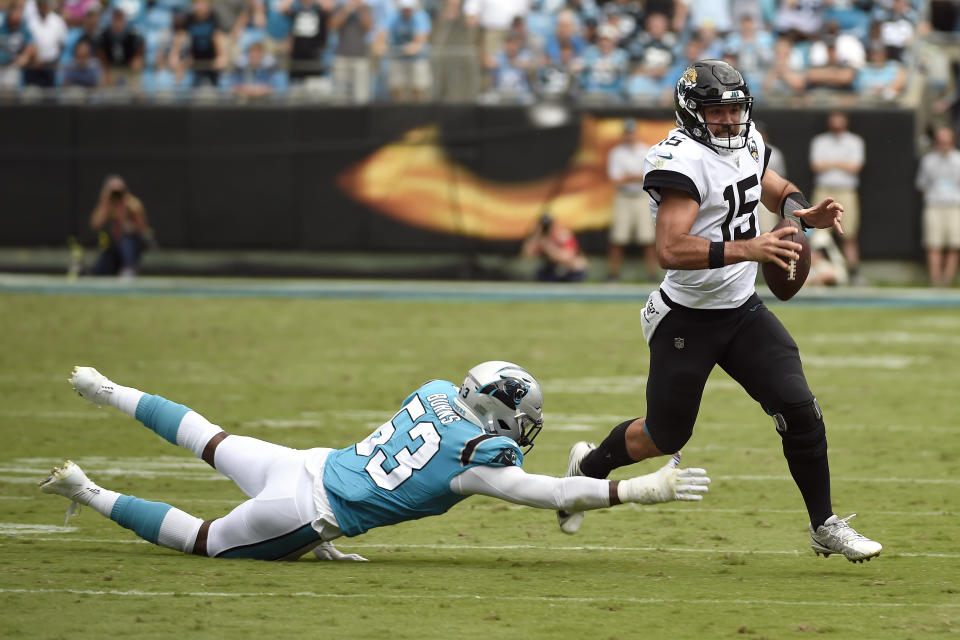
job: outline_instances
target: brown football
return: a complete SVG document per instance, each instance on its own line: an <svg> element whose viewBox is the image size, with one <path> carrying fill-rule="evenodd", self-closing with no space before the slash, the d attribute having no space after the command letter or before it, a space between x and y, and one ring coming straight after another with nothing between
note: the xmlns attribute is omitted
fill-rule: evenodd
<svg viewBox="0 0 960 640"><path fill-rule="evenodd" d="M799 260L789 260L790 270L785 270L773 262L762 263L763 275L769 289L779 299L785 301L793 297L802 287L808 275L811 261L811 251L809 243L799 224L791 219L784 219L773 229L778 229L788 226L794 227L794 233L783 236L783 239L802 244Z"/></svg>

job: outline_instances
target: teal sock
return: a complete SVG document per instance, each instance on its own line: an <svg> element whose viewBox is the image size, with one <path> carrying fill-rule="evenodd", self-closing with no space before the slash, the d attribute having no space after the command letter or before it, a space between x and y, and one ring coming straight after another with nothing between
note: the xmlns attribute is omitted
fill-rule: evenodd
<svg viewBox="0 0 960 640"><path fill-rule="evenodd" d="M121 495L115 502L109 517L121 526L131 530L142 538L157 545L162 522L168 511L173 508L170 504L148 501L129 495Z"/></svg>
<svg viewBox="0 0 960 640"><path fill-rule="evenodd" d="M172 444L177 444L176 437L180 422L190 409L183 405L172 402L160 396L144 393L138 403L135 413L135 418Z"/></svg>

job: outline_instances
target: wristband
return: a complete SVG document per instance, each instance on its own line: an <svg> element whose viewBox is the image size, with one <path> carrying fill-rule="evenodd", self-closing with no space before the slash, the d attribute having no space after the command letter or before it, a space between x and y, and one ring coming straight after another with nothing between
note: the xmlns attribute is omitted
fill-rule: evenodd
<svg viewBox="0 0 960 640"><path fill-rule="evenodd" d="M791 192L785 198L781 210L782 217L786 219L789 218L799 223L804 231L814 228L808 224L802 219L796 216L794 212L799 209L806 209L812 206L806 199L801 192Z"/></svg>
<svg viewBox="0 0 960 640"><path fill-rule="evenodd" d="M711 242L710 244L708 258L708 268L713 269L720 268L725 266L725 242Z"/></svg>

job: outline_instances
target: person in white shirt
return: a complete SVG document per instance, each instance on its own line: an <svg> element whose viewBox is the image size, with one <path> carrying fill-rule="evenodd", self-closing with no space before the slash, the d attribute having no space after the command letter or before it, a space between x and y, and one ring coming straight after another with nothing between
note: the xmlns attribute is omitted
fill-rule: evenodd
<svg viewBox="0 0 960 640"><path fill-rule="evenodd" d="M51 9L49 0L36 0L35 7L27 6L24 12L35 50L35 54L32 64L24 70L23 79L24 84L48 88L54 86L55 82L56 67L65 45L68 31L66 23L61 16Z"/></svg>
<svg viewBox="0 0 960 640"><path fill-rule="evenodd" d="M624 139L609 152L607 169L609 178L616 189L613 205L613 213L609 239L608 262L608 279L617 280L620 276L625 247L633 242L642 247L645 266L649 276L655 278L660 271L654 248L655 230L648 195L643 189L643 164L650 147L639 140L634 119L624 121Z"/></svg>
<svg viewBox="0 0 960 640"><path fill-rule="evenodd" d="M860 259L858 242L861 214L858 194L859 174L865 161L865 149L863 137L848 131L849 121L846 113L835 111L828 115L828 131L814 137L810 145L809 161L814 174L814 186L812 198L815 202L831 196L844 204L844 233L841 239L841 246L849 268L852 282L856 284L863 284L862 278L858 273Z"/></svg>
<svg viewBox="0 0 960 640"><path fill-rule="evenodd" d="M923 222L923 244L926 250L928 271L931 283L935 286L950 286L957 272L960 249L960 153L957 149L954 131L948 127L942 127L935 132L934 148L922 158L916 178L916 188L924 193Z"/></svg>

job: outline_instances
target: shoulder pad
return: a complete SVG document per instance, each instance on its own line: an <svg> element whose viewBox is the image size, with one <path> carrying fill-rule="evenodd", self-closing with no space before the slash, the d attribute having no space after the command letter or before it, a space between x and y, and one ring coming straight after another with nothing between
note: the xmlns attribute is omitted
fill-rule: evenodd
<svg viewBox="0 0 960 640"><path fill-rule="evenodd" d="M522 466L524 457L522 451L515 441L509 438L486 433L482 433L466 442L460 454L460 464L465 467L477 465L506 466Z"/></svg>

